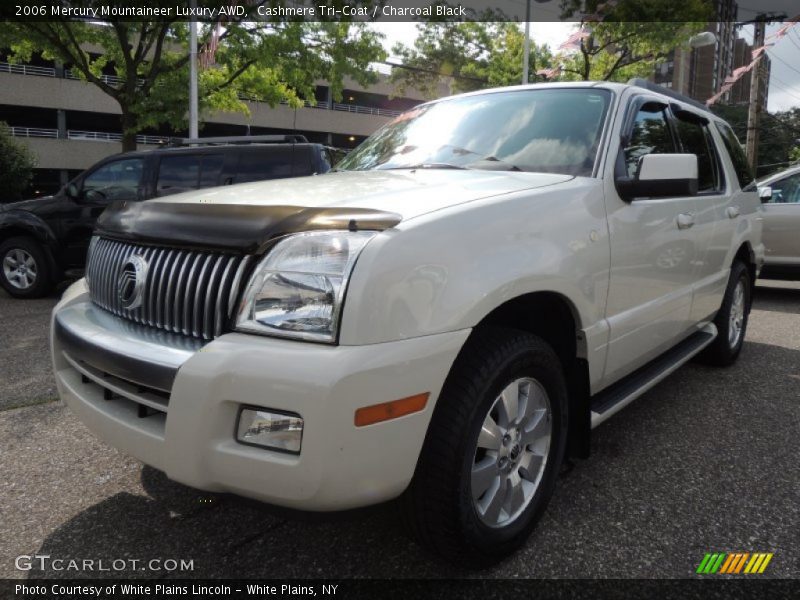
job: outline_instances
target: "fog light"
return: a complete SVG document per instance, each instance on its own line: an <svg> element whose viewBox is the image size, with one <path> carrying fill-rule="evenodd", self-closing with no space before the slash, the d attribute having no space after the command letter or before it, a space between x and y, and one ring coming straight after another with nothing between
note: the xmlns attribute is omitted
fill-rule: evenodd
<svg viewBox="0 0 800 600"><path fill-rule="evenodd" d="M244 408L240 410L237 428L237 440L242 443L267 448L278 451L296 454L300 453L304 421L299 415L291 413L283 413L264 409Z"/></svg>

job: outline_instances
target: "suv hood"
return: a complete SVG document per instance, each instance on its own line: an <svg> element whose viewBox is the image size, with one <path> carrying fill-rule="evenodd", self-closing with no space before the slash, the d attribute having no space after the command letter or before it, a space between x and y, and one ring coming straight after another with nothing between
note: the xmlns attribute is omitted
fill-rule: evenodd
<svg viewBox="0 0 800 600"><path fill-rule="evenodd" d="M61 200L55 196L50 195L36 198L0 204L0 210L21 210L34 213L45 211L54 204L58 204Z"/></svg>
<svg viewBox="0 0 800 600"><path fill-rule="evenodd" d="M493 196L562 183L574 178L567 175L469 170L416 169L384 171L336 172L323 175L243 184L190 192L144 202L128 202L112 204L99 219L97 229L100 234L134 241L167 242L196 246L210 246L252 252L261 252L266 244L279 235L316 229L387 229L405 220L455 205Z"/></svg>

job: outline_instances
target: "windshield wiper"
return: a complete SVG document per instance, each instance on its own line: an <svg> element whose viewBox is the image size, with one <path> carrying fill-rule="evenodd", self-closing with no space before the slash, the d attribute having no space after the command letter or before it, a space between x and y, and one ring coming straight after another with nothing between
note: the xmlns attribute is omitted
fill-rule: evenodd
<svg viewBox="0 0 800 600"><path fill-rule="evenodd" d="M446 148L451 149L452 153L458 155L464 155L471 154L475 155L480 156L480 153L469 149L454 145L450 144L445 144L441 146L440 145L439 149L444 149Z"/></svg>
<svg viewBox="0 0 800 600"><path fill-rule="evenodd" d="M523 170L511 163L501 160L494 156L487 156L471 163L469 163L471 168L487 170L496 170L519 171ZM474 166L480 163L490 163L489 165L479 166Z"/></svg>
<svg viewBox="0 0 800 600"><path fill-rule="evenodd" d="M450 163L438 162L432 163L420 163L411 165L407 165L388 167L379 170L394 170L407 169L411 170L416 169L445 169L468 170L470 167L455 165Z"/></svg>

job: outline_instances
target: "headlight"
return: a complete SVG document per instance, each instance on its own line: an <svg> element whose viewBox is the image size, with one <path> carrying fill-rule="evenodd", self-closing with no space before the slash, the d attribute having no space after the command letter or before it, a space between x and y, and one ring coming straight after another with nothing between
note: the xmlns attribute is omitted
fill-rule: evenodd
<svg viewBox="0 0 800 600"><path fill-rule="evenodd" d="M238 315L236 329L240 331L326 342L335 342L346 285L358 255L366 244L378 232L320 231L293 235L280 242L268 253L257 267L248 283Z"/></svg>

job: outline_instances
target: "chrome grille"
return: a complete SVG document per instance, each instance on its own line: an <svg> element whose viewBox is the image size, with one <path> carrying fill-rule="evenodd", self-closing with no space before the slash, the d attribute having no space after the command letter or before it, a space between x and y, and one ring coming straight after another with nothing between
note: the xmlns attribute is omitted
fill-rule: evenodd
<svg viewBox="0 0 800 600"><path fill-rule="evenodd" d="M116 315L138 323L206 340L219 336L235 310L236 296L245 271L252 257L218 252L187 250L147 246L94 237L89 250L86 273L93 302ZM145 259L149 265L146 273L143 299L139 308L125 309L118 295L117 282L122 267L130 257L137 254Z"/></svg>

